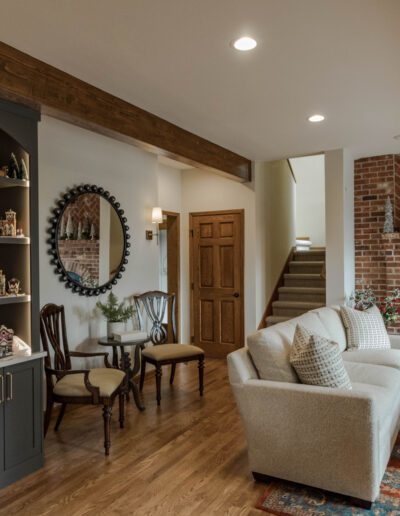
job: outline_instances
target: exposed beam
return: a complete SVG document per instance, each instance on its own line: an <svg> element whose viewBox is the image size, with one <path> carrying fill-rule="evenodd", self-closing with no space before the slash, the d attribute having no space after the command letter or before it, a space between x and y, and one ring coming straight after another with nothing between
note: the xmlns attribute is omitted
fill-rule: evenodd
<svg viewBox="0 0 400 516"><path fill-rule="evenodd" d="M0 41L0 96L38 109L43 113L131 144L137 145L150 151L160 153L177 160L193 165L224 173L240 181L251 181L251 163L248 159L185 130L167 121L28 55Z"/></svg>

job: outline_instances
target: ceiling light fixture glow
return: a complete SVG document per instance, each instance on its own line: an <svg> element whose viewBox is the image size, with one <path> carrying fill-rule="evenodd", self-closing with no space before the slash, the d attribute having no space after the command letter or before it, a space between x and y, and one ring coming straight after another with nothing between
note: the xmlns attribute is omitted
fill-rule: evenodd
<svg viewBox="0 0 400 516"><path fill-rule="evenodd" d="M253 38L245 36L238 39L233 42L233 46L236 50L243 51L248 51L253 49L257 46L257 42Z"/></svg>
<svg viewBox="0 0 400 516"><path fill-rule="evenodd" d="M325 117L323 115L319 114L316 114L309 116L308 119L309 122L316 123L321 122L325 120Z"/></svg>

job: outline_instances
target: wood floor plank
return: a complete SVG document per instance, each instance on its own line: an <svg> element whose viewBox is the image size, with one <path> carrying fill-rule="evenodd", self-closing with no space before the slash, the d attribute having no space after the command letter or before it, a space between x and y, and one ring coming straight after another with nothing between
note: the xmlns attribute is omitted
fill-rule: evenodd
<svg viewBox="0 0 400 516"><path fill-rule="evenodd" d="M50 429L45 442L46 462L44 468L0 492L0 515L7 514L74 516L124 515L147 516L175 516L208 515L251 516L266 514L253 507L265 488L262 484L254 483L248 470L246 444L243 430L229 385L225 360L208 359L205 374L205 397L199 398L196 364L178 365L174 387L169 387L167 370L163 376L161 408L156 405L154 379L150 374L146 379L143 395L146 410L141 414L130 400L128 404L125 429L119 429L116 406L112 422L112 445L109 458L103 455L103 426L100 407L69 407L58 433Z"/></svg>

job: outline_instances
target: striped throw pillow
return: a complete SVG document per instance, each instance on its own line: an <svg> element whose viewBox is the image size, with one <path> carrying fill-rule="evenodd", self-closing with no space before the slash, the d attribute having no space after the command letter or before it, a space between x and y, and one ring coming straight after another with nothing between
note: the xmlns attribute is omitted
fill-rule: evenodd
<svg viewBox="0 0 400 516"><path fill-rule="evenodd" d="M360 311L343 305L340 309L341 315L347 334L347 344L349 350L384 349L391 349L390 341L381 313L375 305L364 311Z"/></svg>
<svg viewBox="0 0 400 516"><path fill-rule="evenodd" d="M316 335L312 335L304 327L297 325L294 339L290 355L290 362L299 377L300 381L304 384L326 387L345 389L352 389L351 383L347 372L345 368L340 349L338 344L323 337Z"/></svg>

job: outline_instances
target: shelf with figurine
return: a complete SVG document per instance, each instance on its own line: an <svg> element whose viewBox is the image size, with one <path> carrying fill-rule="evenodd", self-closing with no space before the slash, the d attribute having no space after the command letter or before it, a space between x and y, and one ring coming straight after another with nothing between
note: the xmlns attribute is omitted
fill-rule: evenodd
<svg viewBox="0 0 400 516"><path fill-rule="evenodd" d="M31 296L21 291L21 284L20 280L16 278L12 278L7 281L5 275L1 269L0 272L0 305L26 302L30 302Z"/></svg>
<svg viewBox="0 0 400 516"><path fill-rule="evenodd" d="M0 325L0 359L9 357L15 355L24 355L28 356L31 355L31 347L15 334L13 329L8 328L4 325Z"/></svg>
<svg viewBox="0 0 400 516"><path fill-rule="evenodd" d="M5 212L5 218L3 219L0 218L0 244L30 244L30 238L25 236L22 229L17 227L17 216L16 212L10 209Z"/></svg>
<svg viewBox="0 0 400 516"><path fill-rule="evenodd" d="M16 155L12 151L9 160L8 165L1 166L0 171L0 177L5 180L3 182L9 181L13 182L18 181L22 184L29 183L29 176L28 167L24 158L21 157L19 164ZM16 185L19 183L13 183Z"/></svg>

